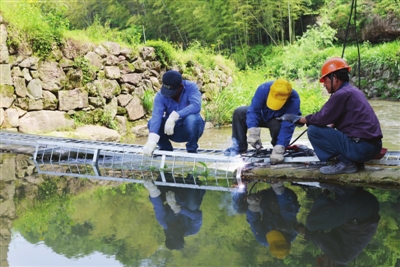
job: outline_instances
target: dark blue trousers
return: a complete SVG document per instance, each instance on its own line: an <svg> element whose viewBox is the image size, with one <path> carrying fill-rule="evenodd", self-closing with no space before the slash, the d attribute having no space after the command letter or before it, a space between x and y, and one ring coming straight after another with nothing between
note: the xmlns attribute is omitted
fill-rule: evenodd
<svg viewBox="0 0 400 267"><path fill-rule="evenodd" d="M379 153L382 147L382 143L380 140L377 144L372 144L365 141L360 141L357 143L348 137L343 133L333 128L327 127L320 127L312 125L309 125L307 131L309 139L318 158L323 162L329 161L333 157L339 156L340 161L346 164L353 162L364 162L369 160Z"/></svg>

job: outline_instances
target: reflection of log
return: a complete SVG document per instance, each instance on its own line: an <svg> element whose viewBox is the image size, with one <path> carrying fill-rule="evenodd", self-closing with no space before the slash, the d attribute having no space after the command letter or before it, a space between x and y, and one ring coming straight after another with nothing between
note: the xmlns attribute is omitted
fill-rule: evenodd
<svg viewBox="0 0 400 267"><path fill-rule="evenodd" d="M15 216L15 205L13 200L15 192L15 186L14 181L16 177L15 166L15 162L16 156L12 155L2 154L0 157L0 178L1 176L0 185L0 266L5 267L9 266L7 254L8 254L8 248L11 241L11 223Z"/></svg>

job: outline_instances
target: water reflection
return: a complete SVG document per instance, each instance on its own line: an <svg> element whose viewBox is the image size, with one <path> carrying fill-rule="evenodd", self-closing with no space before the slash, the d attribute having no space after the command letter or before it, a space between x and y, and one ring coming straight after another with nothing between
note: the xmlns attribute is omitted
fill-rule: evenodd
<svg viewBox="0 0 400 267"><path fill-rule="evenodd" d="M393 191L368 188L344 188L323 184L318 187L303 184L254 182L248 184L244 191L236 194L226 191L191 189L157 186L160 192L158 203L154 204L148 190L142 184L78 178L71 176L38 175L30 157L0 154L0 214L1 266L102 266L214 266L316 266L317 260L321 264L328 261L349 266L398 266L400 235L398 228L400 221L400 194L396 187ZM181 243L183 234L184 246L175 244L174 251L166 242L170 235L179 235ZM176 205L167 202L167 194L170 190L175 193ZM179 226L170 233L166 230L170 219ZM190 179L199 184L192 176L184 178L187 183ZM154 173L152 177L157 181L160 174ZM177 204L181 210L175 214ZM58 259L52 262L48 259Z"/></svg>
<svg viewBox="0 0 400 267"><path fill-rule="evenodd" d="M153 206L156 218L158 222L163 228L165 236L165 245L168 249L175 250L180 250L184 248L185 241L184 237L197 234L201 228L203 215L200 207L206 192L204 189L189 189L165 186L156 186L152 178L150 177L146 177L144 183L145 188L149 191L149 198ZM193 176L189 177L186 177L186 180L194 180ZM157 180L161 180L161 176L159 176ZM198 180L197 184L201 182Z"/></svg>
<svg viewBox="0 0 400 267"><path fill-rule="evenodd" d="M256 240L262 245L270 247L270 253L275 257L279 259L284 259L290 252L291 244L297 236L297 232L294 227L297 222L296 216L299 211L300 205L298 201L296 193L281 182L271 183L269 188L255 192L251 192L254 185L254 183L248 191L247 186L244 190L233 194L232 201L236 211L246 213L246 219Z"/></svg>
<svg viewBox="0 0 400 267"><path fill-rule="evenodd" d="M370 241L376 232L380 218L379 211L379 204L376 197L362 188L322 184L324 190L316 196L307 217L305 227L302 223L294 226L306 240L311 241L322 250L322 255L317 258L318 266L345 266L357 257Z"/></svg>

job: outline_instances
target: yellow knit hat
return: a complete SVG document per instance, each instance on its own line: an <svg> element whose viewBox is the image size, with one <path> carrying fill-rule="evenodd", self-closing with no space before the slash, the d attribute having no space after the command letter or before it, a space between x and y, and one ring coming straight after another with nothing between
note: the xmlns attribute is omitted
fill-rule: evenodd
<svg viewBox="0 0 400 267"><path fill-rule="evenodd" d="M270 251L272 255L279 259L283 259L290 253L291 245L286 239L280 231L279 231L274 230L267 233L266 236L268 242L270 247Z"/></svg>
<svg viewBox="0 0 400 267"><path fill-rule="evenodd" d="M287 81L283 79L278 79L271 85L269 94L266 103L268 108L272 110L278 110L282 108L282 107L290 96L292 92L292 88L291 84Z"/></svg>

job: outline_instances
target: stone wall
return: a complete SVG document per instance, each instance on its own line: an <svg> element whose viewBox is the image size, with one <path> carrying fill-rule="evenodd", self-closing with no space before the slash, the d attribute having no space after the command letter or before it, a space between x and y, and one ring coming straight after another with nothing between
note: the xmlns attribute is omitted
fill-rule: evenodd
<svg viewBox="0 0 400 267"><path fill-rule="evenodd" d="M158 60L154 48L150 47L144 47L135 52L129 48L125 48L114 42L107 42L97 45L70 40L66 41L62 48L55 47L48 60L42 60L32 54L31 49L26 45L19 48L7 47L7 30L6 23L0 18L0 128L25 133L44 133L66 129L70 131L75 128L73 116L83 112L94 120L100 121L107 117L116 123L119 134L125 134L127 122L138 122L148 117L142 101L146 91L157 92L161 85L161 78L166 69ZM230 74L224 69L206 70L192 62L190 67L191 73L183 75L184 79L195 81L206 99L209 91L228 86L232 81ZM179 70L181 66L174 66L173 69ZM142 125L147 125L144 120Z"/></svg>

